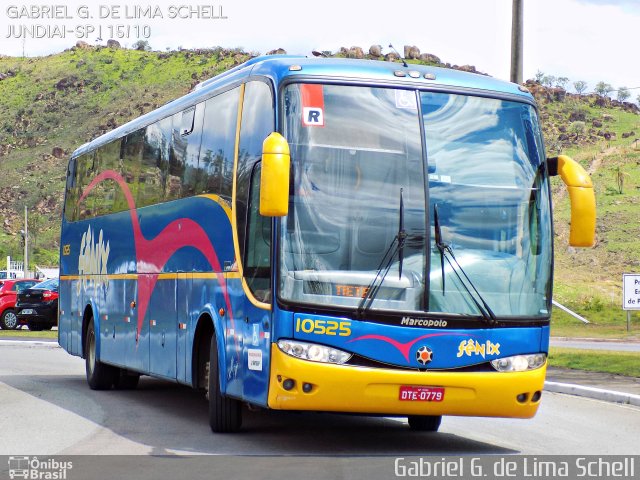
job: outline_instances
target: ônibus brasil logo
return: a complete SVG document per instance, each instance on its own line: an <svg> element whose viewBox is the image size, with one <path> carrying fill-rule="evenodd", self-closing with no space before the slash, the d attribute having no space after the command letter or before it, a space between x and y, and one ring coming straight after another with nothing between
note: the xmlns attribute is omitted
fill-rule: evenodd
<svg viewBox="0 0 640 480"><path fill-rule="evenodd" d="M40 460L36 457L20 456L10 456L8 461L9 467L9 473L10 479L19 478L37 480L67 480L67 471L73 469L73 462L69 461L60 461L50 458L44 460Z"/></svg>

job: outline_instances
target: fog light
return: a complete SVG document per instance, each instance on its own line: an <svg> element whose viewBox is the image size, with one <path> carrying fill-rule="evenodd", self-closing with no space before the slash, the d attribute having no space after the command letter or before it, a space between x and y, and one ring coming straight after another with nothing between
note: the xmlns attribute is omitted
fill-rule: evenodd
<svg viewBox="0 0 640 480"><path fill-rule="evenodd" d="M308 383L304 382L306 383L303 383L303 387L302 388L304 393L309 393L311 392L313 387L312 384Z"/></svg>
<svg viewBox="0 0 640 480"><path fill-rule="evenodd" d="M517 401L520 403L525 403L527 400L528 395L526 393L522 393L517 396Z"/></svg>
<svg viewBox="0 0 640 480"><path fill-rule="evenodd" d="M533 402L537 402L540 400L542 392L540 391L536 391L532 396L531 401Z"/></svg>
<svg viewBox="0 0 640 480"><path fill-rule="evenodd" d="M292 390L293 389L295 385L295 381L291 379L286 379L283 383L283 388L288 391Z"/></svg>

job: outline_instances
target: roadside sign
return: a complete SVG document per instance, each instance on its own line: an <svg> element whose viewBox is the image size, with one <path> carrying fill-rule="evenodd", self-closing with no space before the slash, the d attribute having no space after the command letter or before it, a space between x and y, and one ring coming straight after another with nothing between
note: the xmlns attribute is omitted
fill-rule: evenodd
<svg viewBox="0 0 640 480"><path fill-rule="evenodd" d="M623 310L640 310L640 274L623 274Z"/></svg>

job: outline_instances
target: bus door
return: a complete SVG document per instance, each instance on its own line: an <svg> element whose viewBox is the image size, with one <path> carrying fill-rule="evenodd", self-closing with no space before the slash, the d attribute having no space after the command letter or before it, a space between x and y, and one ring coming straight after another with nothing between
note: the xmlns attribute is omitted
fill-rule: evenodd
<svg viewBox="0 0 640 480"><path fill-rule="evenodd" d="M274 98L269 84L262 81L250 81L245 85L236 167L236 187L234 209L242 276L241 285L245 293L235 297L239 303L236 318L236 329L243 329L235 333L242 335L241 359L242 363L242 398L258 405L267 405L267 400L270 364L271 312L272 295L271 278L271 232L272 218L262 217L259 213L261 159L264 140L273 132L275 127Z"/></svg>
<svg viewBox="0 0 640 480"><path fill-rule="evenodd" d="M272 218L259 216L260 162L239 174L239 193L236 206L238 241L245 248L240 249L242 261L242 276L228 281L227 286L234 317L226 316L226 394L261 405L266 405L267 401L270 361L271 315L271 283L270 274L271 226Z"/></svg>
<svg viewBox="0 0 640 480"><path fill-rule="evenodd" d="M272 300L271 277L271 250L272 218L259 215L260 191L260 172L261 163L256 163L251 174L247 211L246 234L243 268L243 282L248 290L245 300L245 308L243 348L244 365L246 366L243 393L243 397L247 400L266 405L270 365L271 309L270 304Z"/></svg>

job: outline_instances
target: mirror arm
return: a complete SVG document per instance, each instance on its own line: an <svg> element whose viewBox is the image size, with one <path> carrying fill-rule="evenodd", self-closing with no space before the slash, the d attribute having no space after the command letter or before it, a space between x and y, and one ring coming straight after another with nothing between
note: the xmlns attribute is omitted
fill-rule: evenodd
<svg viewBox="0 0 640 480"><path fill-rule="evenodd" d="M589 175L579 163L564 154L557 157L547 159L547 165L549 176L560 175L568 190L571 204L571 220L569 245L576 247L592 247L595 243L596 205L593 184Z"/></svg>

